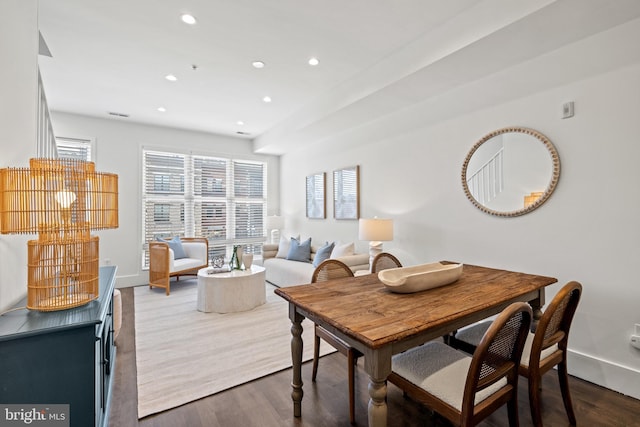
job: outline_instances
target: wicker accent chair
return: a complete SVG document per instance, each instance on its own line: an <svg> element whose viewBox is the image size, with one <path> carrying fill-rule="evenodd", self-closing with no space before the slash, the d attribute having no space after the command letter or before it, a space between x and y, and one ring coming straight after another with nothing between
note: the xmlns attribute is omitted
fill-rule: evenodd
<svg viewBox="0 0 640 427"><path fill-rule="evenodd" d="M532 311L528 304L520 302L509 305L495 320L484 335L472 357L441 342L433 341L394 356L392 360L392 371L387 380L398 386L408 395L445 417L456 425L465 426L475 426L483 419L506 403L508 408L509 426L518 426L517 392L518 368L532 316Z"/></svg>
<svg viewBox="0 0 640 427"><path fill-rule="evenodd" d="M170 293L170 277L176 277L178 281L180 276L189 275L196 275L198 270L208 266L208 239L196 237L190 238L183 238L181 239L184 250L188 258L175 259L175 255L167 242L159 241L153 241L149 242L149 285L150 289L154 287L165 288L167 297Z"/></svg>
<svg viewBox="0 0 640 427"><path fill-rule="evenodd" d="M320 337L341 353L347 356L348 362L349 413L350 423L355 424L355 398L354 393L355 381L354 379L357 360L362 354L358 351L339 338L315 323L314 330L314 349L312 373L312 382L316 380L318 366L320 345ZM335 279L353 277L354 273L347 265L336 259L327 259L320 264L313 272L311 283L317 283Z"/></svg>
<svg viewBox="0 0 640 427"><path fill-rule="evenodd" d="M542 419L540 409L540 395L542 375L551 370L554 366L558 366L557 372L565 409L571 425L576 425L576 420L569 389L567 365L567 346L570 327L582 293L582 285L574 280L566 284L556 295L546 309L538 323L535 333L529 333L526 342L524 352L519 369L520 374L528 379L528 388L531 414L533 422L536 427L542 426ZM450 341L450 345L468 352L473 352L478 344L478 335L482 334L488 327L489 322L482 322L460 330Z"/></svg>
<svg viewBox="0 0 640 427"><path fill-rule="evenodd" d="M374 257L371 268L371 273L377 273L383 270L402 267L402 265L398 259L393 255L389 253L385 252L381 252Z"/></svg>

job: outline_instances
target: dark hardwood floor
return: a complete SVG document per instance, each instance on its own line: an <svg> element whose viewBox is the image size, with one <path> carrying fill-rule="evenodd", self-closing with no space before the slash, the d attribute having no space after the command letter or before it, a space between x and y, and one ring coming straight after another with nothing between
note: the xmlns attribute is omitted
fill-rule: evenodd
<svg viewBox="0 0 640 427"><path fill-rule="evenodd" d="M301 418L294 418L291 397L291 368L171 410L138 420L134 330L133 289L122 289L123 323L117 342L118 351L110 419L110 427L140 426L145 427L236 427L330 427L349 426L346 374L346 358L338 353L323 357L320 362L317 383L311 383L311 363L303 364L304 395ZM578 425L586 427L623 427L640 426L640 401L576 378L570 378L570 384ZM388 427L449 426L449 423L403 395L399 389L390 384L388 388ZM545 375L543 382L543 401L542 414L545 427L568 426L555 371ZM356 377L356 423L360 426L367 426L368 379L360 361ZM519 382L519 402L520 426L532 426L529 410L526 382L522 377ZM506 408L502 408L479 425L498 427L508 426Z"/></svg>

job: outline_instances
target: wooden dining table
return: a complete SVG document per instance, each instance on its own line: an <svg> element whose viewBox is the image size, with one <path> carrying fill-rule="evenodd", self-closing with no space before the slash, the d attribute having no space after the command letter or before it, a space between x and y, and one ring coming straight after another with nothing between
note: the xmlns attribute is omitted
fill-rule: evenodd
<svg viewBox="0 0 640 427"><path fill-rule="evenodd" d="M302 320L307 318L328 330L364 354L364 367L370 379L369 386L368 425L374 427L383 427L387 425L386 380L392 369L392 356L475 322L497 314L510 304L519 301L529 302L534 312L534 321L540 318L545 301L545 287L557 282L556 278L464 264L461 277L454 283L420 292L404 294L390 292L375 274L371 274L317 283L276 289L275 293L288 301L292 335L291 346L293 370L292 397L295 417L300 417L303 394L303 384L301 376L302 354Z"/></svg>

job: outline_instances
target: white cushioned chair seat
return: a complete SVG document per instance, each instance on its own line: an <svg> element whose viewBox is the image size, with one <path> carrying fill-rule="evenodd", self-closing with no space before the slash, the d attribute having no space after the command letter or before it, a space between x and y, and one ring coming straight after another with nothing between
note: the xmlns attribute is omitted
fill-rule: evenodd
<svg viewBox="0 0 640 427"><path fill-rule="evenodd" d="M462 329L456 333L455 338L473 345L477 347L484 334L491 324L491 321L484 321ZM529 332L527 336L523 350L521 361L522 366L528 367L530 358L532 344L534 337L533 333ZM542 351L540 359L541 361L555 352L558 348L557 344Z"/></svg>
<svg viewBox="0 0 640 427"><path fill-rule="evenodd" d="M207 245L200 242L185 242L187 241L181 243L188 258L175 259L175 255L173 250L169 248L169 253L170 261L169 259L170 272L182 271L197 268L207 264Z"/></svg>
<svg viewBox="0 0 640 427"><path fill-rule="evenodd" d="M394 356L392 360L392 370L412 383L420 387L460 411L462 407L462 402L466 380L471 362L471 357L440 342L430 342ZM475 404L481 402L507 384L506 378L502 379L476 394Z"/></svg>

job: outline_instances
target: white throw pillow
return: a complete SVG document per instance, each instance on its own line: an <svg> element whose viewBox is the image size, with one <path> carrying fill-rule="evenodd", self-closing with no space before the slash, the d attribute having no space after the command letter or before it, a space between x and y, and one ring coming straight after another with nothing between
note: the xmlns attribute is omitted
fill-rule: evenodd
<svg viewBox="0 0 640 427"><path fill-rule="evenodd" d="M289 239L293 238L299 241L300 237L299 235L297 236L281 236L280 239L277 253L275 257L277 258L281 258L286 259L290 249L291 240Z"/></svg>
<svg viewBox="0 0 640 427"><path fill-rule="evenodd" d="M334 249L332 250L330 258L335 259L344 256L354 255L355 251L355 247L353 242L344 244L340 243L335 245Z"/></svg>

